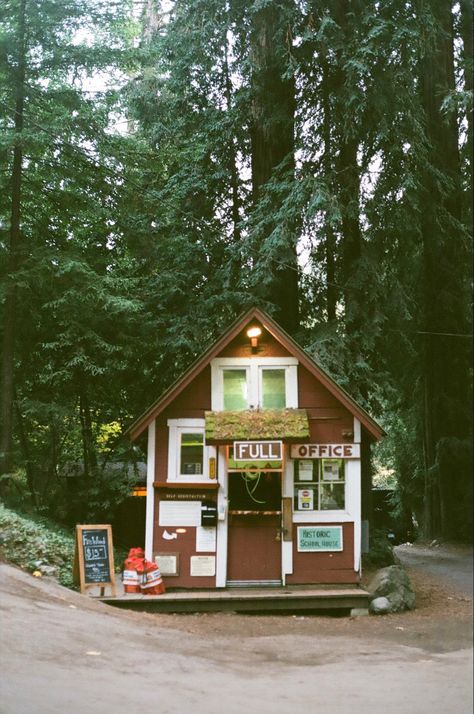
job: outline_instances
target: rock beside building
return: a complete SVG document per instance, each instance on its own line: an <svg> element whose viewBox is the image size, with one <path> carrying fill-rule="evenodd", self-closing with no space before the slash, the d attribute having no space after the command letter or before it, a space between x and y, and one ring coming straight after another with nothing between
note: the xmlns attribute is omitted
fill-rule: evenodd
<svg viewBox="0 0 474 714"><path fill-rule="evenodd" d="M385 614L414 609L416 600L415 594L408 576L404 568L399 565L392 565L378 571L368 586L368 590L370 594L370 612L374 614Z"/></svg>

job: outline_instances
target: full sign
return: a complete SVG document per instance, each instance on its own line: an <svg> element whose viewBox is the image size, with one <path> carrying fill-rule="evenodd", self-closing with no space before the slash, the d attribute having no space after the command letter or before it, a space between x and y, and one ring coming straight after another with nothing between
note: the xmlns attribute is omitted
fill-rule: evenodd
<svg viewBox="0 0 474 714"><path fill-rule="evenodd" d="M237 441L233 443L234 453L234 461L253 461L257 460L266 461L281 461L283 452L282 441Z"/></svg>
<svg viewBox="0 0 474 714"><path fill-rule="evenodd" d="M291 450L291 457L298 459L340 458L352 459L356 459L360 458L360 444L356 443L347 443L343 444L310 444L292 445Z"/></svg>
<svg viewBox="0 0 474 714"><path fill-rule="evenodd" d="M331 526L321 525L319 526L305 526L297 528L297 548L298 552L343 551L342 526Z"/></svg>

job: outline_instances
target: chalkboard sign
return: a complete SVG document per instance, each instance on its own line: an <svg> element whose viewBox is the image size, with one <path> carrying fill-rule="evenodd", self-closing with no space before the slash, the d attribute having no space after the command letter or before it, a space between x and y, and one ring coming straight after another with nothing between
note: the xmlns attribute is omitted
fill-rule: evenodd
<svg viewBox="0 0 474 714"><path fill-rule="evenodd" d="M115 597L115 580L111 525L76 525L76 550L75 569L78 576L81 592L93 586L100 586L102 596L104 593L104 586L111 585L112 593Z"/></svg>

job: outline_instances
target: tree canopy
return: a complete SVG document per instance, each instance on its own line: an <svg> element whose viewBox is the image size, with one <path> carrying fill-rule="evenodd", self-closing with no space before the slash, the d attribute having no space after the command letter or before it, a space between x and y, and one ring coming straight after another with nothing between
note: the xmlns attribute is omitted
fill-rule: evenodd
<svg viewBox="0 0 474 714"><path fill-rule="evenodd" d="M0 11L0 197L0 248L2 252L2 472L23 468L36 505L54 510L64 488L58 475L66 462L81 461L85 476L79 501L86 504L114 498L100 479L104 463L129 449L120 439L127 422L180 373L237 314L253 303L269 311L325 368L385 425L389 434L377 457L396 472L399 510L415 516L425 536L467 537L471 531L471 384L472 88L471 2L407 1L183 0L165 3L92 0L7 0Z"/></svg>

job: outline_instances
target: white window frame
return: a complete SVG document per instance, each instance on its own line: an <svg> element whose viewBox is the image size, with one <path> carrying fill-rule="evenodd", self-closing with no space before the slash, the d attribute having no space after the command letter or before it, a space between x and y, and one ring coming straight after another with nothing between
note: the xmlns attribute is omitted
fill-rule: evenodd
<svg viewBox="0 0 474 714"><path fill-rule="evenodd" d="M247 380L248 408L261 408L262 384L262 372L264 368L285 369L286 408L298 408L298 378L297 374L298 360L292 357L270 357L230 358L217 358L211 361L212 411L224 411L224 398L223 375L225 369L247 369Z"/></svg>
<svg viewBox="0 0 474 714"><path fill-rule="evenodd" d="M174 419L167 422L169 429L168 464L168 468L167 481L173 482L200 483L209 481L208 469L209 457L209 447L205 443L205 419ZM203 474L180 474L181 446L181 438L184 433L202 433L203 437Z"/></svg>
<svg viewBox="0 0 474 714"><path fill-rule="evenodd" d="M344 508L340 509L323 509L315 508L311 510L296 510L294 507L294 516L303 516L303 520L314 520L315 515L318 519L325 514L330 516L331 520L339 515L348 516L350 513L347 502L348 496L348 484L347 475L348 469L347 465L349 461L348 459L326 459L311 459L311 461L336 460L339 460L343 462L344 474L344 480L335 482L344 485ZM310 484L315 485L316 482L313 482L296 480L296 466L294 466L294 488L300 487L304 487L304 484ZM318 504L319 506L320 490L320 486L324 483L319 470L317 483L318 487Z"/></svg>

